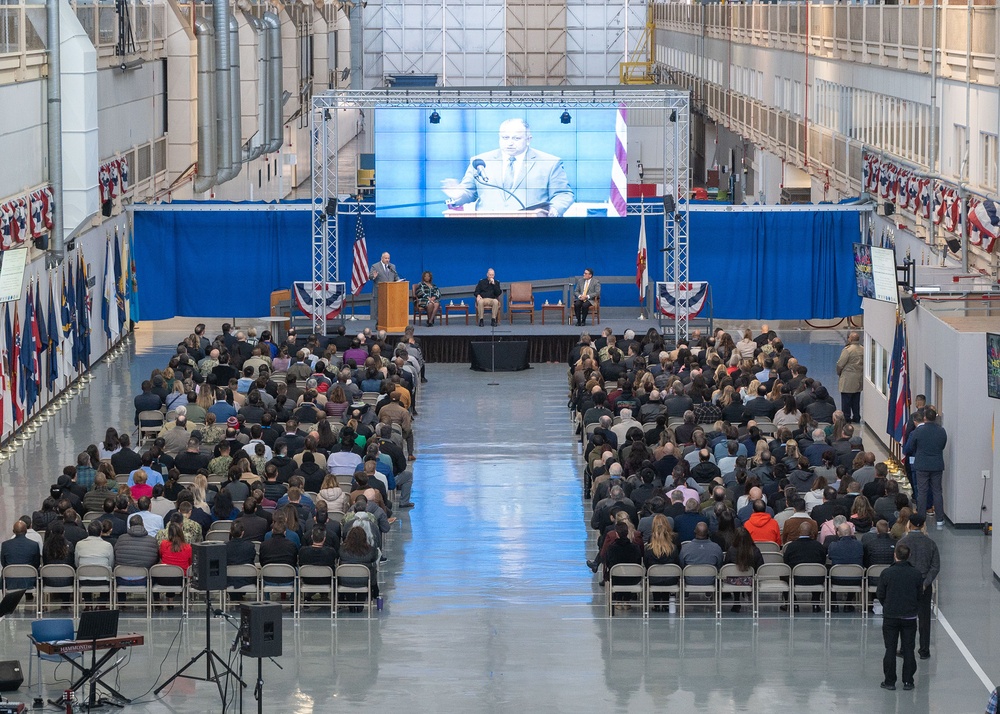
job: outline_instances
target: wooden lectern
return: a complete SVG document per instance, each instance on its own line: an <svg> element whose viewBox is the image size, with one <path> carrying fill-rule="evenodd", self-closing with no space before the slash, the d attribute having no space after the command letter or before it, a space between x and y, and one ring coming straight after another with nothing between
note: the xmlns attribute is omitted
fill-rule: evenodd
<svg viewBox="0 0 1000 714"><path fill-rule="evenodd" d="M378 309L377 329L393 333L402 333L408 325L409 319L410 289L408 281L382 282L378 287Z"/></svg>

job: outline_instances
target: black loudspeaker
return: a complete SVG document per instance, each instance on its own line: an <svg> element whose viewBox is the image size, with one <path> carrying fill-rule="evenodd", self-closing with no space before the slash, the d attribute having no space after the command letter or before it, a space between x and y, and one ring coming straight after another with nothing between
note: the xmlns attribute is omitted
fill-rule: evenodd
<svg viewBox="0 0 1000 714"><path fill-rule="evenodd" d="M259 658L268 657L280 657L282 653L282 617L281 606L276 603L256 603L240 605L240 639L241 655Z"/></svg>
<svg viewBox="0 0 1000 714"><path fill-rule="evenodd" d="M946 243L950 251L956 254L960 252L961 248L961 241L956 238L950 238L946 239Z"/></svg>
<svg viewBox="0 0 1000 714"><path fill-rule="evenodd" d="M895 207L893 203L886 201L883 205L883 211L885 216L889 216L893 215L895 211Z"/></svg>
<svg viewBox="0 0 1000 714"><path fill-rule="evenodd" d="M5 661L0 661L0 692L7 692L19 689L24 680L22 669L19 661L15 660L7 660Z"/></svg>
<svg viewBox="0 0 1000 714"><path fill-rule="evenodd" d="M675 208L675 200L672 194L665 194L663 197L664 213L669 214L673 213Z"/></svg>
<svg viewBox="0 0 1000 714"><path fill-rule="evenodd" d="M904 293L900 295L900 304L905 314L911 313L916 307L916 302L912 295Z"/></svg>
<svg viewBox="0 0 1000 714"><path fill-rule="evenodd" d="M192 551L191 582L193 587L205 591L221 591L227 587L226 565L227 557L225 543L217 542L203 542L192 545Z"/></svg>
<svg viewBox="0 0 1000 714"><path fill-rule="evenodd" d="M338 199L336 197L328 199L325 209L326 216L335 216L337 212Z"/></svg>
<svg viewBox="0 0 1000 714"><path fill-rule="evenodd" d="M101 205L101 212L103 217L111 217L113 209L113 204L112 200L105 200Z"/></svg>

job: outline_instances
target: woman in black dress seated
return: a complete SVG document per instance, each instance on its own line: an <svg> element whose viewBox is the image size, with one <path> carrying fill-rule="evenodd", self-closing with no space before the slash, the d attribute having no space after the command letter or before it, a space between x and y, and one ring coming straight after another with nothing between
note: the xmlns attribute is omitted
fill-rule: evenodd
<svg viewBox="0 0 1000 714"><path fill-rule="evenodd" d="M433 284L433 277L431 271L424 271L422 275L422 281L414 287L414 294L418 307L426 311L427 319L427 326L432 328L436 317L440 310L440 301L441 293L439 288Z"/></svg>

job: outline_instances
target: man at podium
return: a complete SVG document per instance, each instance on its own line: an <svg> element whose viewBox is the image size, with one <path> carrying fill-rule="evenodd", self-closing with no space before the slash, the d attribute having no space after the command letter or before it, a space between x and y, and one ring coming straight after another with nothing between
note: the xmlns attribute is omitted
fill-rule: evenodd
<svg viewBox="0 0 1000 714"><path fill-rule="evenodd" d="M527 124L522 118L511 118L500 124L498 149L474 156L461 182L451 179L442 180L442 189L448 198L448 208L455 208L474 201L476 213L502 213L539 211L540 216L561 217L575 200L561 158L530 148L531 133Z"/></svg>
<svg viewBox="0 0 1000 714"><path fill-rule="evenodd" d="M381 257L380 261L372 265L370 269L369 276L373 284L372 301L372 316L378 319L376 315L378 307L378 287L380 283L398 281L399 277L395 267L390 261L390 253L384 252Z"/></svg>

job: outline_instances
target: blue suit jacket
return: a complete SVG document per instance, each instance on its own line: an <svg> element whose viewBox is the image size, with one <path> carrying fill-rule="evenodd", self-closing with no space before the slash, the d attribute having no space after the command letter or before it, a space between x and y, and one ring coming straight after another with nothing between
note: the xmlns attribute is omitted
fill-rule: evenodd
<svg viewBox="0 0 1000 714"><path fill-rule="evenodd" d="M476 212L503 212L520 211L532 205L549 202L549 216L560 216L573 204L574 198L562 161L559 157L529 148L524 156L524 169L510 190L524 206L502 189L505 157L500 149L495 150L474 156L460 184L465 191L461 197L449 203L456 206L476 201ZM472 164L481 159L485 164L478 178Z"/></svg>
<svg viewBox="0 0 1000 714"><path fill-rule="evenodd" d="M902 451L905 455L914 457L913 466L916 471L942 471L944 467L943 451L947 442L947 435L945 429L935 421L917 426L909 436Z"/></svg>

